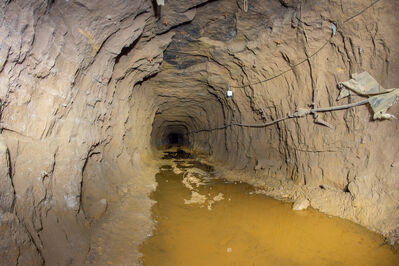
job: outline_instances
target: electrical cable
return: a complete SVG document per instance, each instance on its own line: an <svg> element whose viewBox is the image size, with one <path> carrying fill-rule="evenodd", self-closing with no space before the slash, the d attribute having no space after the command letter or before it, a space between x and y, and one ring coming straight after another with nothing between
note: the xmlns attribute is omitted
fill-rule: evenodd
<svg viewBox="0 0 399 266"><path fill-rule="evenodd" d="M264 80L259 81L238 86L230 86L233 88L242 88L267 82L283 75L291 71L296 67L304 63L316 55L322 50L324 49L326 45L330 42L335 35L332 35L318 50L306 58L295 64L291 66L291 68L284 71L276 75L271 77ZM376 0L373 2L368 6L359 12L352 16L344 20L343 23L344 24L358 16L362 14L381 0Z"/></svg>
<svg viewBox="0 0 399 266"><path fill-rule="evenodd" d="M234 122L230 124L219 127L214 128L188 132L187 134L192 133L208 132L216 130L220 130L225 129L232 126L251 127L256 128L269 126L288 119L303 117L312 114L319 112L328 112L342 110L351 108L369 103L368 99L362 101L345 105L331 107L310 109L303 109L299 110L293 114L265 123L261 124L245 124ZM332 33L332 36L315 52L306 58L295 64L291 68L284 71L276 75L261 81L256 82L239 86L230 86L233 88L242 88L253 85L264 83L281 76L291 71L296 67L307 61L318 54L332 39L336 35ZM362 14L370 8L382 0L374 0L371 4L360 11L354 15L344 20L343 23L344 24Z"/></svg>
<svg viewBox="0 0 399 266"><path fill-rule="evenodd" d="M355 107L369 103L368 99L362 101L344 105L329 107L322 108L306 109L298 109L298 111L293 114L289 114L286 116L266 123L258 124L245 124L234 122L230 124L221 127L209 129L205 129L196 131L191 131L186 134L194 133L207 132L224 129L233 126L249 127L253 128L266 127L277 123L285 120L290 119L304 117L311 114L322 112L329 112L343 110Z"/></svg>

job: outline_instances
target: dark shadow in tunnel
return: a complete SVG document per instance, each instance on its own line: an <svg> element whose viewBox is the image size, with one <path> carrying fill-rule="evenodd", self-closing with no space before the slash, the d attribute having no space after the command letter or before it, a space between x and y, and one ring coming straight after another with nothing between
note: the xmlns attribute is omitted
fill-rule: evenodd
<svg viewBox="0 0 399 266"><path fill-rule="evenodd" d="M169 148L175 146L180 147L184 146L188 146L188 141L185 132L179 131L171 131L164 135L162 142L162 146L165 146Z"/></svg>
<svg viewBox="0 0 399 266"><path fill-rule="evenodd" d="M186 147L190 147L190 139L188 134L188 130L187 125L177 124L168 124L161 127L153 128L152 137L152 142L154 146L158 149L168 149L173 147L177 147L181 148Z"/></svg>
<svg viewBox="0 0 399 266"><path fill-rule="evenodd" d="M174 145L181 146L184 142L184 137L183 135L179 133L174 133L172 132L167 136L168 140L168 144L170 145Z"/></svg>

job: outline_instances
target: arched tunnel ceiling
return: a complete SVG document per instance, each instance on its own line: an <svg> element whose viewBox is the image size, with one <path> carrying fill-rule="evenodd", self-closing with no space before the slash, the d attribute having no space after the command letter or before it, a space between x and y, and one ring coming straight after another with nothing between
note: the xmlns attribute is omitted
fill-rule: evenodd
<svg viewBox="0 0 399 266"><path fill-rule="evenodd" d="M241 120L241 111L251 111L253 103L251 97L254 93L245 88L235 92L240 95L239 100L244 107L237 108L238 103L234 98L228 99L225 94L229 84L243 81L247 79L243 74L242 69L247 67L248 61L252 60L256 52L247 48L245 43L252 40L256 41L260 32L272 31L274 25L280 26L291 11L283 6L277 1L256 1L250 2L251 8L247 13L238 12L243 7L232 1L212 1L197 9L196 17L189 23L177 27L172 31L176 32L164 54L164 60L159 73L145 82L144 86L153 90L156 96L158 107L153 126L152 138L163 134L156 132L165 130L171 123L176 124L180 123L188 128L189 132L209 129L222 126L228 121ZM240 53L245 54L244 59L236 56ZM251 65L256 63L252 61Z"/></svg>
<svg viewBox="0 0 399 266"><path fill-rule="evenodd" d="M129 183L134 194L134 211L140 214L135 222L142 227L124 255L139 258L138 246L151 230L151 201L148 196L155 187L153 168L147 166L153 155L151 147L165 144L167 136L172 133L189 135L184 141L192 150L210 153L214 162L219 162L230 171L245 170L252 174L243 176L243 180L258 185L277 185L272 192L285 196L295 184L311 198L312 205L332 214L347 218L397 239L398 195L398 120L370 122L370 111L364 106L352 109L292 119L266 127L254 128L235 126L225 127L233 122L255 124L269 122L310 106L327 107L359 100L357 95L336 102L339 92L336 83L348 80L352 74L367 71L385 88L397 88L399 81L398 17L399 7L396 0L373 1L369 0L332 1L306 0L186 0L168 0L160 10L153 7L156 1L106 0L35 1L14 0L0 2L3 8L0 38L0 137L2 181L1 190L6 197L1 206L7 213L9 220L8 241L0 251L13 253L14 264L32 261L36 265L46 262L50 265L83 264L97 250L89 245L88 219L95 219L96 215L90 211L90 202L96 204L107 195L111 197L122 192L121 183ZM231 85L233 97L227 99L225 90ZM390 109L397 117L399 110L397 104ZM338 200L326 201L327 194ZM96 236L102 236L101 227ZM15 240L16 231L21 237ZM112 242L118 248L119 241Z"/></svg>

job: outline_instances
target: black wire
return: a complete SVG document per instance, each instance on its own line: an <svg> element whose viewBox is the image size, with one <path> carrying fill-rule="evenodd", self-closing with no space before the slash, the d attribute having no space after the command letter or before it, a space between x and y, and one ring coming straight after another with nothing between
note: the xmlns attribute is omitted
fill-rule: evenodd
<svg viewBox="0 0 399 266"><path fill-rule="evenodd" d="M299 62L290 67L291 68L284 71L276 75L266 79L252 83L245 84L240 86L230 86L233 88L242 88L267 82L283 75L291 71L296 67L302 64L310 59L316 55L331 41L334 36L333 34L318 50L311 55ZM344 20L343 23L344 24L351 20L360 15L376 4L382 0L377 0L373 2L368 6L356 14Z"/></svg>
<svg viewBox="0 0 399 266"><path fill-rule="evenodd" d="M376 4L381 0L377 0L373 2L368 6L367 7L356 14L350 17L343 21L345 22L342 23L346 23L351 20L360 15Z"/></svg>
<svg viewBox="0 0 399 266"><path fill-rule="evenodd" d="M332 35L317 51L305 59L291 66L291 68L284 71L272 77L256 82L243 85L239 86L230 86L233 88L243 88L248 86L255 85L267 82L274 79L279 77L291 71L296 67L307 61L319 53L330 41L333 37Z"/></svg>
<svg viewBox="0 0 399 266"><path fill-rule="evenodd" d="M357 102L344 105L336 106L321 108L317 108L306 110L307 112L303 114L299 114L295 113L291 115L289 114L286 116L266 123L258 124L244 124L236 122L231 123L221 127L209 129L204 129L196 131L191 131L186 134L194 133L207 132L208 132L216 130L219 130L234 126L248 127L255 128L266 127L277 123L288 119L298 118L302 117L316 113L325 112L329 112L343 110L355 107L369 103L368 99Z"/></svg>
<svg viewBox="0 0 399 266"><path fill-rule="evenodd" d="M288 115L286 117L280 118L266 123L260 124L243 124L235 122L220 127L208 129L204 129L196 131L191 131L186 134L194 133L205 132L210 132L216 130L222 130L232 126L251 127L257 128L262 127L266 127L288 119L301 117L302 116ZM230 86L236 88L241 88L262 83L266 82L281 76L293 70L297 66L307 61L316 55L330 42L334 35L332 35L318 50L306 58L299 62L295 64L288 69L270 78L260 81L240 86ZM357 103L341 106L313 109L309 110L314 113L319 112L333 111L346 109L361 105L368 103L368 100L364 100ZM344 20L343 23L344 24L365 12L367 10L382 0L376 0L368 6L359 12L352 16Z"/></svg>

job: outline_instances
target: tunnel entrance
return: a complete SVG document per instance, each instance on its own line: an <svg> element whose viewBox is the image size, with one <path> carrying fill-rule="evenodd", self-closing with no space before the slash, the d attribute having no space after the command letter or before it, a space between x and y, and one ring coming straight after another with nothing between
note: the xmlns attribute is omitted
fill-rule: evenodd
<svg viewBox="0 0 399 266"><path fill-rule="evenodd" d="M184 142L184 136L182 134L178 133L171 132L167 137L167 140L169 145L182 146Z"/></svg>
<svg viewBox="0 0 399 266"><path fill-rule="evenodd" d="M186 130L183 129L185 128L179 127L175 127L171 128L166 128L161 141L161 146L164 147L169 148L175 146L177 147L188 146L188 142Z"/></svg>
<svg viewBox="0 0 399 266"><path fill-rule="evenodd" d="M153 146L158 149L168 149L174 147L190 147L190 141L187 127L183 125L177 124L167 124L153 127L153 131L151 137L151 141Z"/></svg>

